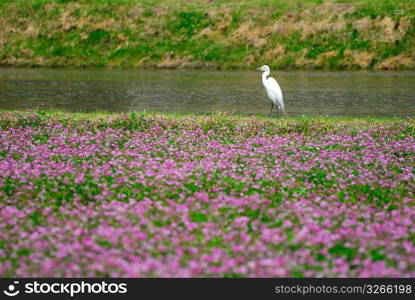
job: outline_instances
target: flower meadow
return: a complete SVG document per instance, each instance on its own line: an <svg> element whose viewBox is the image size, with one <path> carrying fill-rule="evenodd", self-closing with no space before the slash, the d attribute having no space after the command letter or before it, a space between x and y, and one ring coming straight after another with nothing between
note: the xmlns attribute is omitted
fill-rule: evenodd
<svg viewBox="0 0 415 300"><path fill-rule="evenodd" d="M286 119L280 120L217 115L207 116L174 116L150 114L81 114L34 112L1 112L0 118L0 276L5 277L300 277L415 277L415 123L411 120L363 120Z"/></svg>

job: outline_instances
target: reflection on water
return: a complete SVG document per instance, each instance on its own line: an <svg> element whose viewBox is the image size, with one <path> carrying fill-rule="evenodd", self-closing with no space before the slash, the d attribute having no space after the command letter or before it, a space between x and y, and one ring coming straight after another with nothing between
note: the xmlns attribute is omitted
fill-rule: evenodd
<svg viewBox="0 0 415 300"><path fill-rule="evenodd" d="M207 113L221 111L250 115L257 114L267 114L270 108L261 81L260 73L254 72L171 71L70 70L21 69L0 69L0 110L55 109L74 111L101 111L122 112L147 110L165 112ZM275 72L271 74L279 81L283 90L287 113L291 116L305 115L354 116L390 116L415 117L415 72L388 73L370 72Z"/></svg>

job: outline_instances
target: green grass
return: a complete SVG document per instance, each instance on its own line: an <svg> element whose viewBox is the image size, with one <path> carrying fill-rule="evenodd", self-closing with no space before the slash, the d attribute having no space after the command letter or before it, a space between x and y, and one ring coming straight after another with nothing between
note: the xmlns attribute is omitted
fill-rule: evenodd
<svg viewBox="0 0 415 300"><path fill-rule="evenodd" d="M157 0L151 1L129 0L82 0L78 1L60 0L3 0L0 4L0 31L0 45L0 65L17 66L139 68L202 68L225 69L247 69L254 65L266 63L273 68L286 69L414 69L415 65L412 54L415 48L415 28L413 21L401 31L399 26L415 15L415 5L412 1L382 0L378 1L360 0L347 1L337 0L329 2L318 0L292 1L283 0L273 1L246 1L242 3L234 1L177 1ZM382 38L391 38L391 33L382 27L383 22L393 22L392 34L398 36L396 41L382 43ZM356 29L356 22L367 17L373 21L367 28ZM271 28L274 24L285 26L279 31ZM301 27L299 21L304 21L306 25ZM393 62L387 60L397 56ZM360 58L361 51L365 60Z"/></svg>
<svg viewBox="0 0 415 300"><path fill-rule="evenodd" d="M70 121L102 121L118 119L120 116L124 116L126 121L132 124L137 124L138 129L140 120L161 118L186 121L190 119L210 119L217 120L217 122L228 126L232 126L232 120L253 120L273 123L277 123L283 126L290 123L295 122L296 126L294 129L301 131L308 131L313 124L325 124L341 126L354 125L363 125L368 124L398 122L405 122L414 123L415 119L407 119L396 117L334 117L316 116L280 118L275 118L261 115L253 116L230 114L220 112L204 114L184 113L162 113L150 111L121 113L115 113L103 111L91 112L86 113L82 112L69 112L62 110L33 110L32 113L38 118L27 118L29 113L26 111L16 111L0 110L0 114L15 114L23 116L17 121L28 125L36 125L29 122L41 121L44 118L53 118ZM415 126L411 129L415 132ZM40 140L46 137L39 137ZM2 122L8 122L6 119ZM210 130L215 128L206 128ZM215 124L208 124L212 126Z"/></svg>

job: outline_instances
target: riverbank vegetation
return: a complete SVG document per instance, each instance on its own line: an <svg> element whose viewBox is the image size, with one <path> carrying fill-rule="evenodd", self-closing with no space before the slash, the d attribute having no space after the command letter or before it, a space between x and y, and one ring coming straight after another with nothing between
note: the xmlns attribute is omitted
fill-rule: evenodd
<svg viewBox="0 0 415 300"><path fill-rule="evenodd" d="M118 68L199 68L222 69L250 69L266 63L273 69L326 69L333 70L378 69L387 70L415 68L415 28L414 24L415 6L414 1L396 0L381 0L377 1L361 0L247 1L241 2L223 1L178 1L102 0L98 1L84 0L79 1L59 0L27 0L11 1L5 0L0 3L0 65L26 67L95 67Z"/></svg>

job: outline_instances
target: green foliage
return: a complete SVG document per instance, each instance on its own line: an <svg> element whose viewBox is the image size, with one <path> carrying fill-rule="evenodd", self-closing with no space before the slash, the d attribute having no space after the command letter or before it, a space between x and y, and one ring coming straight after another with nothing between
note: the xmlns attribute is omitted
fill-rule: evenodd
<svg viewBox="0 0 415 300"><path fill-rule="evenodd" d="M107 41L110 37L110 33L109 32L105 30L98 29L92 32L91 32L87 40L87 43L90 44L94 44Z"/></svg>
<svg viewBox="0 0 415 300"><path fill-rule="evenodd" d="M189 217L189 219L193 222L206 222L208 221L208 217L207 215L200 212L192 212Z"/></svg>
<svg viewBox="0 0 415 300"><path fill-rule="evenodd" d="M373 27L366 31L357 29L354 24L360 19L367 17L374 21L386 17L393 19L398 28L403 17L413 17L415 10L414 5L397 0L370 1L366 0L335 0L330 5L346 2L355 7L347 13L327 16L317 7L324 2L320 0L304 0L299 6L292 1L251 1L238 5L232 5L226 0L213 3L203 0L196 3L178 0L173 4L166 0L82 0L78 1L60 0L21 0L17 1L3 0L0 4L0 15L11 28L0 28L0 34L5 42L0 49L0 63L4 65L57 67L61 66L88 67L173 67L231 69L246 69L264 61L273 68L290 69L312 68L337 70L363 68L377 68L386 59L401 55L410 57L415 47L415 26L412 22L403 35L394 43L379 42L379 27ZM305 28L297 25L302 16L308 16L312 11L313 15L306 22L322 22L322 29L314 28L313 23ZM353 55L359 56L362 51L367 52L371 58L367 63L360 64L354 60ZM415 63L407 60L390 67L413 69ZM265 32L276 24L284 24L284 32ZM342 21L346 24L345 28L335 29ZM284 51L271 55L280 46ZM80 8L71 8L76 1ZM228 10L221 10L225 5ZM88 17L94 20L93 25ZM171 59L178 62L172 64Z"/></svg>
<svg viewBox="0 0 415 300"><path fill-rule="evenodd" d="M380 250L375 249L370 252L370 256L373 262L374 261L381 261L386 259L386 255L381 252L381 250Z"/></svg>
<svg viewBox="0 0 415 300"><path fill-rule="evenodd" d="M196 11L180 11L175 14L175 20L171 23L172 32L175 32L183 30L186 36L189 37L193 35L197 30L204 27L209 24L205 19L204 13Z"/></svg>
<svg viewBox="0 0 415 300"><path fill-rule="evenodd" d="M355 256L358 252L358 249L357 249L346 247L342 244L336 244L336 245L332 247L329 249L329 253L334 256L340 256L338 257L345 256L349 262L350 261L355 257Z"/></svg>

